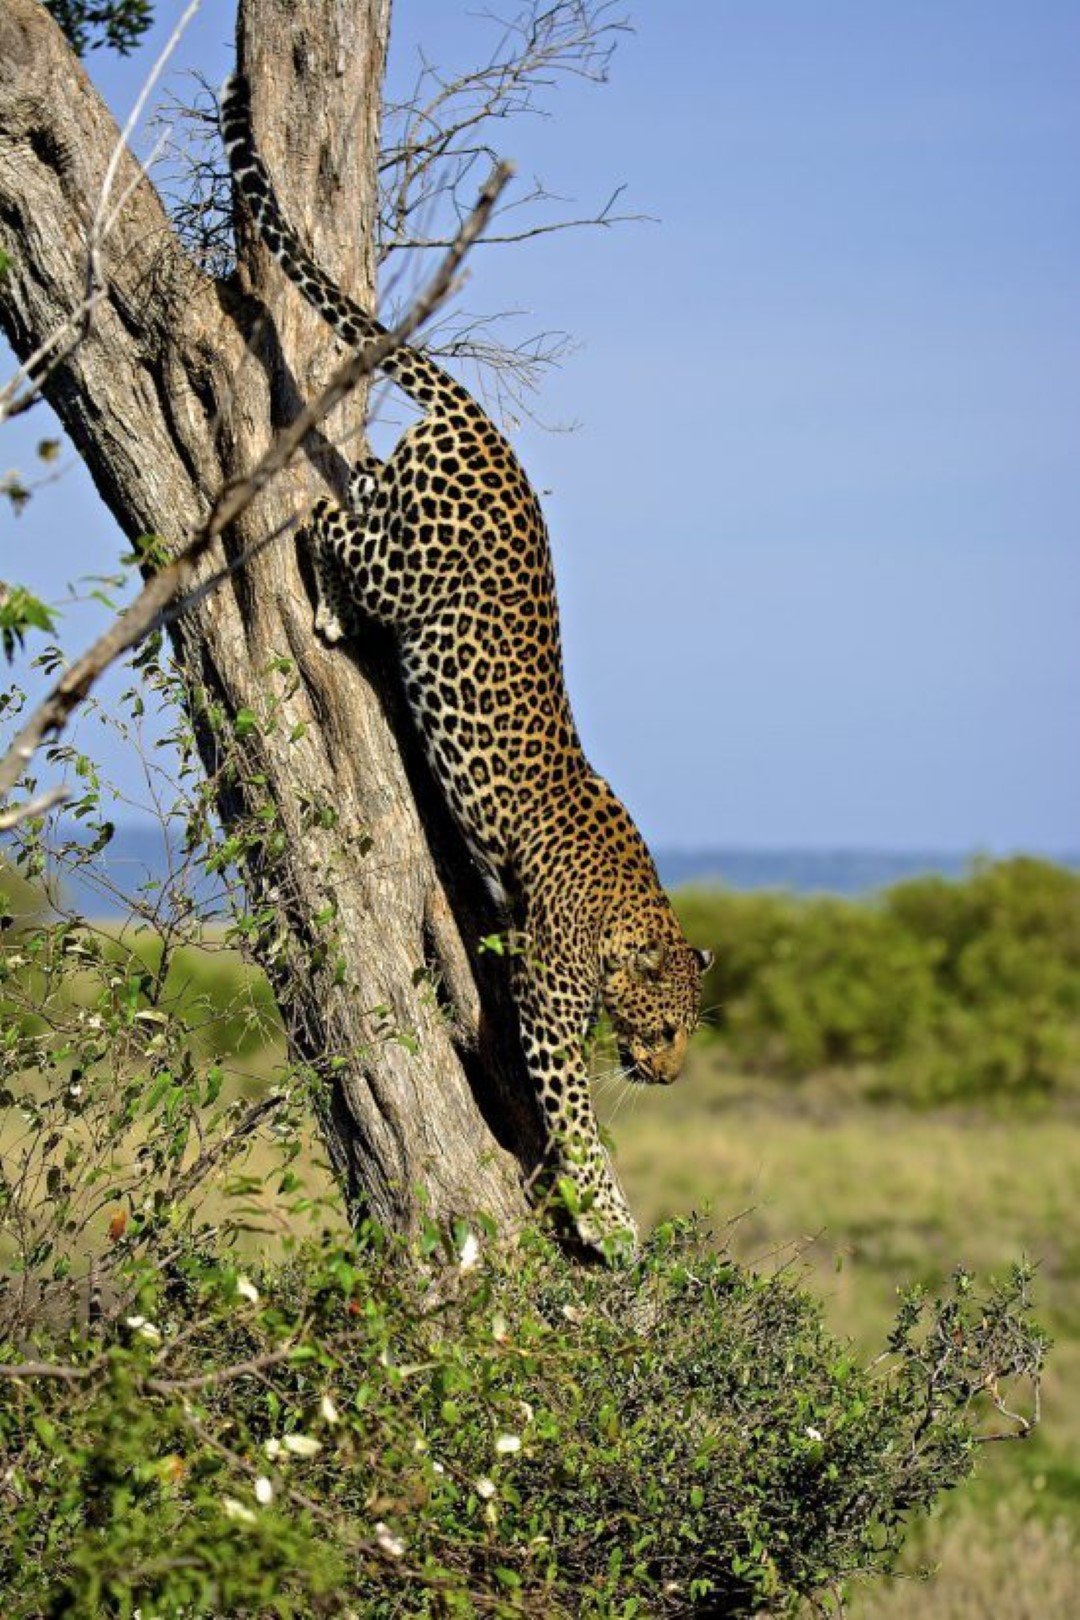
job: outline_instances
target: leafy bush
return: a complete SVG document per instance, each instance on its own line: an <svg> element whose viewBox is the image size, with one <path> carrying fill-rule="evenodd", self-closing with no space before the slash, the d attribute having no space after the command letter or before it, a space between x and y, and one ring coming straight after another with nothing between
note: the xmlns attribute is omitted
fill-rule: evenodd
<svg viewBox="0 0 1080 1620"><path fill-rule="evenodd" d="M71 917L41 918L27 895L0 954L0 1080L7 1109L0 1135L0 1479L0 1581L6 1617L271 1614L738 1615L791 1612L803 1596L888 1566L909 1518L968 1473L975 1453L974 1411L998 1378L1038 1376L1043 1341L1029 1323L1023 1274L976 1303L963 1277L943 1301L909 1301L886 1357L868 1371L823 1331L818 1308L785 1277L762 1279L707 1251L694 1231L665 1230L627 1273L582 1272L534 1234L511 1255L479 1254L490 1234L427 1232L417 1254L368 1230L359 1241L330 1235L245 1278L238 1255L272 1214L278 1233L327 1214L299 1179L311 1082L283 1061L246 1097L234 1051L267 1013L249 970L170 920L121 940ZM212 1182L219 1208L210 1227L198 1200Z"/></svg>
<svg viewBox="0 0 1080 1620"><path fill-rule="evenodd" d="M1044 1343L1029 1319L1025 1272L978 1298L961 1274L943 1299L908 1298L886 1352L867 1369L823 1331L819 1310L786 1276L762 1278L711 1252L694 1229L660 1231L636 1266L618 1274L577 1269L535 1233L500 1255L484 1229L429 1232L409 1251L372 1230L346 1240L340 1210L301 1181L319 1083L287 1059L263 980L222 946L246 942L263 923L237 896L230 927L200 914L196 870L229 865L227 844L209 862L211 786L200 786L183 814L184 852L166 884L145 883L119 934L65 911L40 824L24 829L13 851L22 875L44 887L52 912L25 891L5 906L13 921L0 941L0 1292L0 1581L6 1617L279 1615L732 1616L793 1612L803 1599L888 1567L909 1521L971 1470L981 1408L1000 1429L1020 1429L1008 1380L1038 1380ZM933 944L886 914L828 904L806 912L779 898L723 898L733 925L715 974L731 1003L721 1017L761 1062L873 1061L877 1053L936 1038L950 932L937 922ZM107 849L114 828L93 762L57 745L84 790L70 811L83 836L59 843L59 869L88 874ZM980 927L954 951L966 986L1002 970ZM337 1231L301 1247L292 1233L318 1219ZM270 1230L280 1258L255 1263L252 1239ZM1048 899L1027 934L1046 936Z"/></svg>
<svg viewBox="0 0 1080 1620"><path fill-rule="evenodd" d="M1080 876L1041 860L1021 858L977 866L962 883L931 877L900 883L874 902L748 894L690 893L679 906L693 937L716 944L717 960L706 981L706 1001L715 1004L711 1024L737 1062L793 1077L831 1066L875 1065L885 1088L925 1102L977 1096L1042 1094L1074 1084L1080 1074Z"/></svg>
<svg viewBox="0 0 1080 1620"><path fill-rule="evenodd" d="M473 1614L595 1616L792 1613L802 1597L890 1565L906 1520L971 1471L979 1403L1001 1427L1003 1379L1038 1376L1043 1342L1029 1321L1024 1273L979 1299L963 1274L941 1300L906 1299L886 1355L868 1370L823 1331L817 1307L785 1277L760 1278L705 1250L693 1228L664 1228L629 1272L580 1271L537 1237L510 1255L477 1255L477 1235L459 1226L452 1239L431 1231L411 1255L369 1230L361 1244L311 1246L251 1282L229 1257L184 1245L167 1271L135 1270L121 1328L39 1341L37 1368L4 1355L0 1425L7 1502L0 1530L0 1577L7 1616L174 1614Z"/></svg>

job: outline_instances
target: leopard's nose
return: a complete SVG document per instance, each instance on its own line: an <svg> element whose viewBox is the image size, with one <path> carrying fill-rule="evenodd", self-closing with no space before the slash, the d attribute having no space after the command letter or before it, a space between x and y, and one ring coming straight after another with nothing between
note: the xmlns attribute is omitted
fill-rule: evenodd
<svg viewBox="0 0 1080 1620"><path fill-rule="evenodd" d="M680 1073L684 1064L688 1045L688 1036L686 1031L680 1029L676 1033L662 1059L663 1077L665 1083L670 1083L676 1079Z"/></svg>
<svg viewBox="0 0 1080 1620"><path fill-rule="evenodd" d="M649 1083L667 1085L677 1079L684 1063L688 1041L686 1031L678 1030L666 1047L650 1049L643 1046L633 1049L634 1062L639 1072Z"/></svg>

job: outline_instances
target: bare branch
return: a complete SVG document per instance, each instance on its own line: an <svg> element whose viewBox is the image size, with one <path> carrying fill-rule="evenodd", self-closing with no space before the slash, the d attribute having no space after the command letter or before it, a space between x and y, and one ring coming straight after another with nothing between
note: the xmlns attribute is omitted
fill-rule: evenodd
<svg viewBox="0 0 1080 1620"><path fill-rule="evenodd" d="M656 223L655 217L640 212L630 213L617 213L615 205L626 190L625 184L614 189L604 204L592 214L546 222L542 221L523 226L519 229L488 234L485 238L485 245L512 245L540 236L587 227L609 227L622 223ZM382 251L384 259L395 252L409 250L446 248L452 240L442 236L416 235L387 244ZM503 211L503 217L514 211L536 203L563 200L557 198L537 182L532 191L510 203Z"/></svg>
<svg viewBox="0 0 1080 1620"><path fill-rule="evenodd" d="M180 1378L147 1377L144 1381L145 1387L155 1393L166 1394L212 1388L244 1377L256 1375L289 1360L295 1347L290 1346L241 1362L219 1368L204 1374Z"/></svg>
<svg viewBox="0 0 1080 1620"><path fill-rule="evenodd" d="M28 819L43 816L58 805L66 801L70 795L69 790L62 786L54 786L24 804L5 810L0 810L0 832L7 831Z"/></svg>
<svg viewBox="0 0 1080 1620"><path fill-rule="evenodd" d="M83 1367L73 1365L33 1361L24 1363L6 1364L0 1363L0 1378L22 1379L27 1378L41 1378L71 1382L79 1382L91 1376L96 1368L92 1365Z"/></svg>
<svg viewBox="0 0 1080 1620"><path fill-rule="evenodd" d="M209 1373L181 1378L162 1378L147 1375L138 1381L145 1390L160 1394L169 1394L216 1387L246 1376L254 1376L289 1359L294 1349L290 1346L246 1361L215 1369ZM35 1361L11 1364L0 1363L0 1378L19 1379L45 1379L68 1382L83 1382L100 1370L101 1357L86 1366Z"/></svg>
<svg viewBox="0 0 1080 1620"><path fill-rule="evenodd" d="M193 99L168 96L162 115L167 121L167 138L155 180L179 238L204 274L223 279L233 268L236 256L232 225L232 178L220 141L216 90L198 73L190 74L196 88Z"/></svg>
<svg viewBox="0 0 1080 1620"><path fill-rule="evenodd" d="M520 9L508 18L491 12L480 14L496 28L494 48L479 66L456 75L445 73L422 56L411 93L384 108L384 148L380 165L380 264L395 267L384 294L409 285L416 263L428 249L440 249L452 238L463 212L462 197L474 186L476 173L495 158L495 129L511 119L547 117L550 93L568 79L604 83L619 36L629 28L616 0L521 0ZM439 352L466 355L481 369L481 391L493 413L507 421L535 415L528 398L546 368L558 359L542 336L508 349L492 333L478 340L478 324L473 321L459 348L454 341ZM612 225L647 217L620 209L621 186L596 208L574 209L537 180L504 207L499 234L485 237L485 245L516 243L587 225ZM522 351L535 350L523 368ZM540 208L551 209L551 217L537 217Z"/></svg>
<svg viewBox="0 0 1080 1620"><path fill-rule="evenodd" d="M191 584L198 566L210 548L267 484L289 464L309 433L364 379L378 369L387 357L406 342L455 288L457 273L467 252L482 232L512 172L508 164L495 168L470 216L429 283L402 319L375 342L349 356L336 370L323 390L270 445L250 473L221 490L205 524L176 556L149 579L133 602L79 658L72 664L20 730L0 764L0 799L17 784L46 736L58 734L103 672L162 622L162 615ZM9 828L36 812L33 802L6 811ZM250 548L224 572L231 572L252 554Z"/></svg>

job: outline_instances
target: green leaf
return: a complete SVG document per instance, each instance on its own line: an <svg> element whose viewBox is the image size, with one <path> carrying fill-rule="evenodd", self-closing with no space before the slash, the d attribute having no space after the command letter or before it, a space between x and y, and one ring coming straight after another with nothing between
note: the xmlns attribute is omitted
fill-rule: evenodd
<svg viewBox="0 0 1080 1620"><path fill-rule="evenodd" d="M33 629L55 633L54 612L25 587L0 585L0 641L7 659L11 661L17 648L23 648L26 631Z"/></svg>

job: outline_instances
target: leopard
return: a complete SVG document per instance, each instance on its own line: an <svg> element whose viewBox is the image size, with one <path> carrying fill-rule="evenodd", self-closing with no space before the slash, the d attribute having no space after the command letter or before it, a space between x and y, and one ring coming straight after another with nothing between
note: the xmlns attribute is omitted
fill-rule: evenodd
<svg viewBox="0 0 1080 1620"><path fill-rule="evenodd" d="M420 409L384 462L366 451L353 468L347 506L323 497L312 506L305 533L315 575L315 630L329 646L362 634L365 621L388 627L395 643L407 702L436 780L479 868L509 922L511 984L525 1066L539 1105L547 1154L535 1187L554 1188L572 1239L608 1259L635 1254L638 1232L598 1127L589 1086L590 1044L600 1010L607 1014L623 1076L633 1083L666 1085L678 1078L699 1016L701 981L712 954L687 942L642 836L622 802L586 758L573 717L563 669L559 617L547 527L538 499L510 443L472 394L421 348L405 343L380 358L380 371ZM384 337L386 328L318 267L283 212L253 135L248 86L236 73L221 91L221 129L235 187L272 258L337 337L355 352Z"/></svg>

